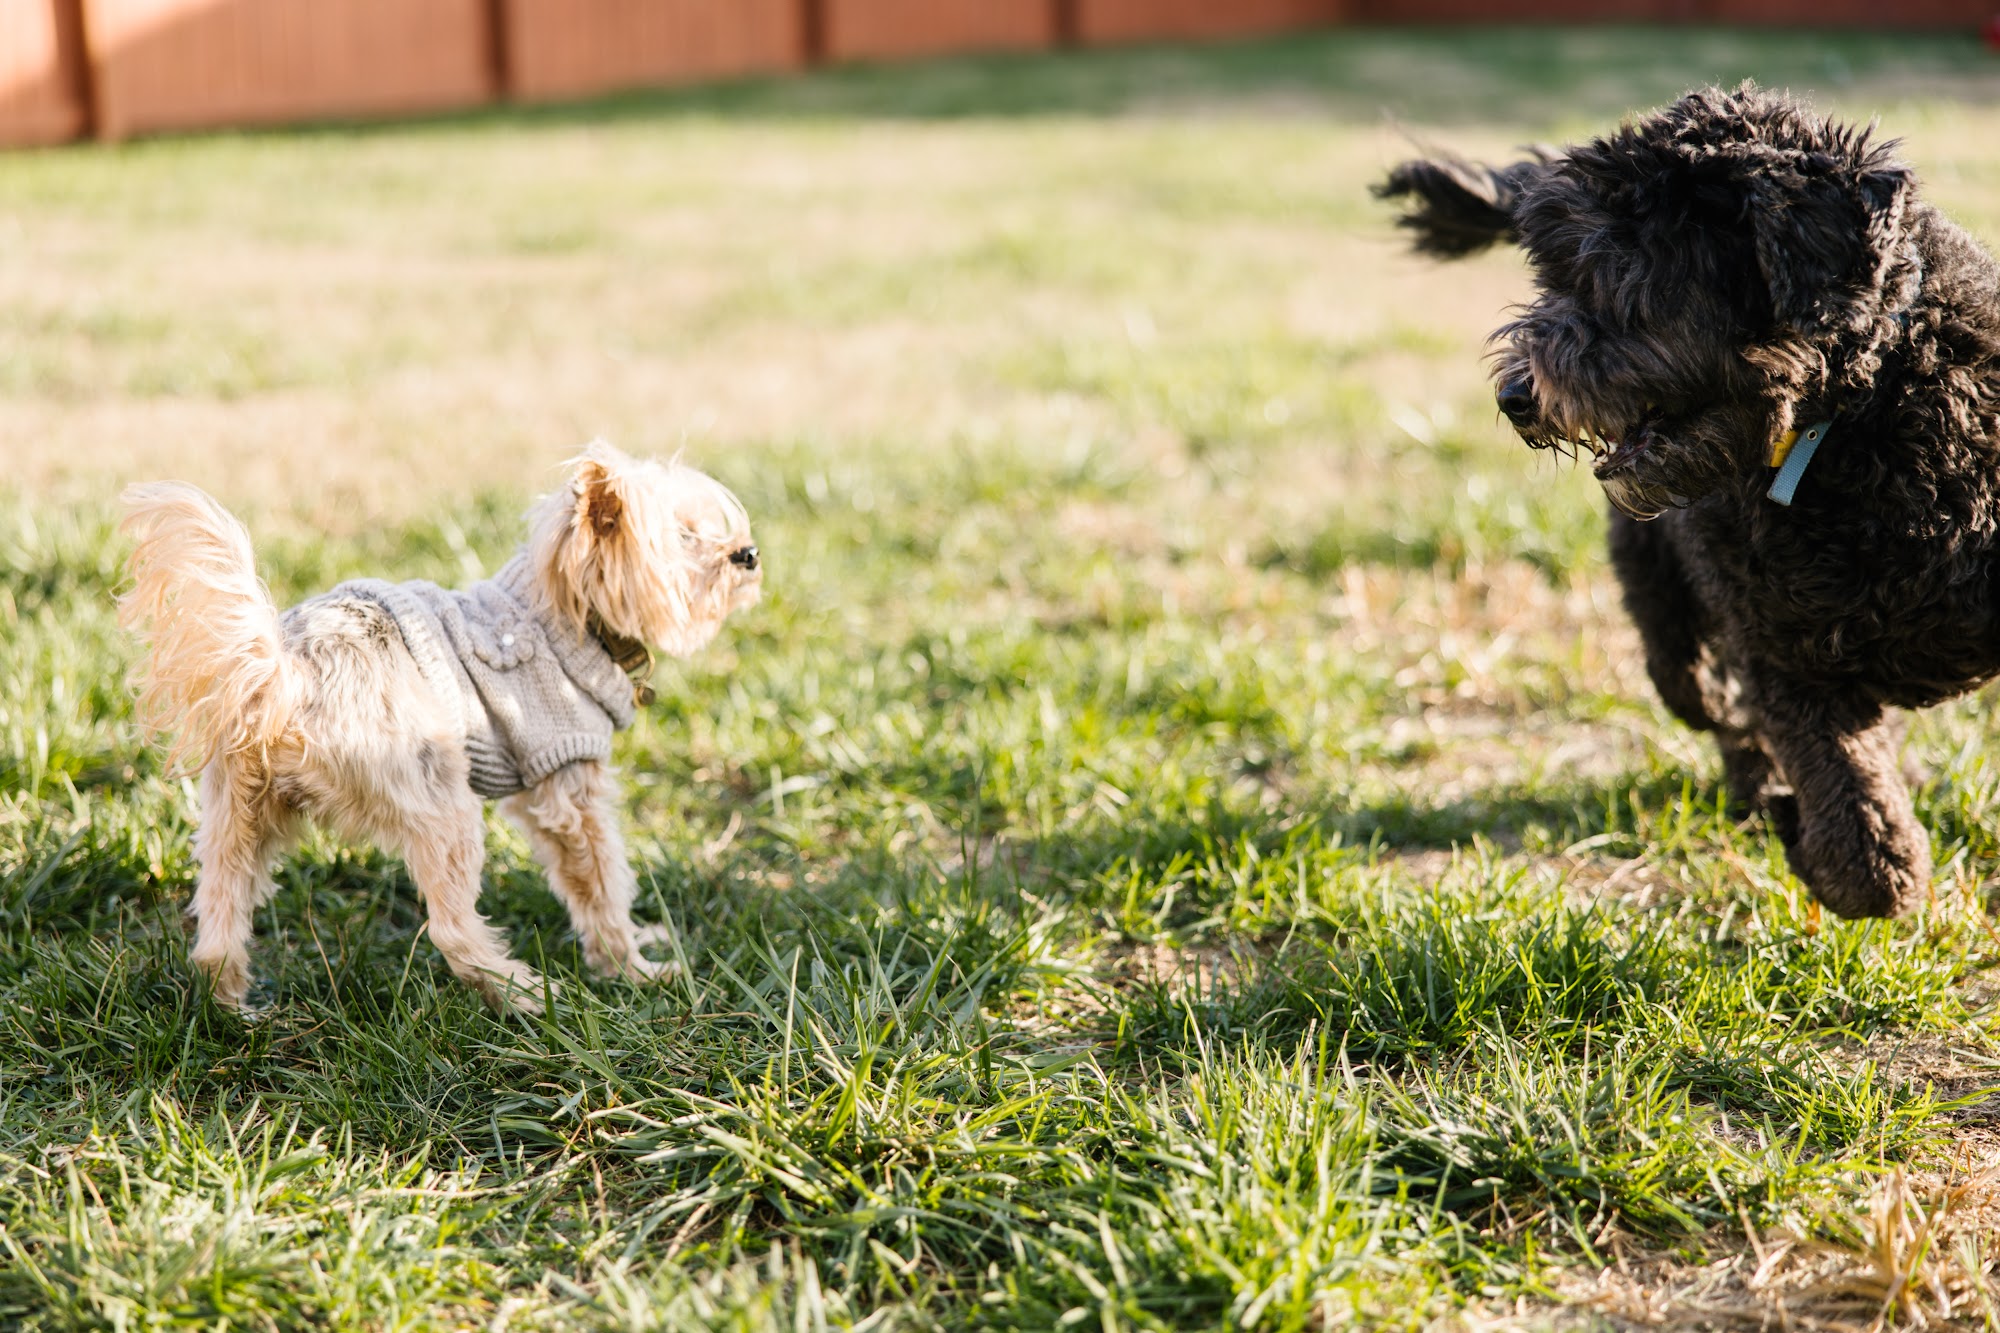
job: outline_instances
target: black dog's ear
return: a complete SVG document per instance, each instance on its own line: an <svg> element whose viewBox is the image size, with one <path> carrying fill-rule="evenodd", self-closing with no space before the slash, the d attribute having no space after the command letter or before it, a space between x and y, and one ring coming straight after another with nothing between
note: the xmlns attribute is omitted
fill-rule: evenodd
<svg viewBox="0 0 2000 1333"><path fill-rule="evenodd" d="M1812 338L1862 328L1882 308L1886 272L1904 244L1904 220L1914 181L1908 169L1892 163L1871 164L1859 170L1809 173L1796 169L1773 169L1768 160L1748 176L1747 185L1757 261L1771 299L1775 323Z"/></svg>
<svg viewBox="0 0 2000 1333"><path fill-rule="evenodd" d="M1448 155L1403 162L1371 190L1379 199L1414 198L1414 207L1397 221L1399 226L1414 232L1413 249L1433 257L1454 258L1478 253L1496 242L1519 240L1513 213L1523 187L1550 170L1550 156L1538 150L1532 159L1497 168Z"/></svg>

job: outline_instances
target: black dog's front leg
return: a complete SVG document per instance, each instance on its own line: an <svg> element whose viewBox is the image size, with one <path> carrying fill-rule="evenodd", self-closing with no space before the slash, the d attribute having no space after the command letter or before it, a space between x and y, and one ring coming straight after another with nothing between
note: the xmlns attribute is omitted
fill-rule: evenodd
<svg viewBox="0 0 2000 1333"><path fill-rule="evenodd" d="M1715 734L1720 747L1730 808L1739 817L1772 805L1767 793L1772 767L1740 705L1732 706L1732 682L1719 662L1709 661L1710 689L1704 689L1704 657L1715 658L1719 645L1712 644L1709 618L1673 540L1669 522L1640 523L1613 509L1609 522L1610 554L1623 591L1625 605L1642 638L1649 675L1666 708L1690 727ZM1784 811L1772 806L1781 819Z"/></svg>
<svg viewBox="0 0 2000 1333"><path fill-rule="evenodd" d="M1765 740L1794 791L1795 811L1775 803L1772 813L1795 872L1826 906L1843 917L1890 917L1913 911L1926 897L1932 872L1928 836L1915 817L1899 754L1903 729L1877 705L1770 688L1760 690Z"/></svg>

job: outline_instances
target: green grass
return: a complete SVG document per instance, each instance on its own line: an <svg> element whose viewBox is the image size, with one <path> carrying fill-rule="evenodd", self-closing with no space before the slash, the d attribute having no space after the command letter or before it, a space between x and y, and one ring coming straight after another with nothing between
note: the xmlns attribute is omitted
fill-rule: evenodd
<svg viewBox="0 0 2000 1333"><path fill-rule="evenodd" d="M1961 1182L1993 1159L1990 883L2000 864L1989 698L1934 710L1912 732L1939 870L1936 902L1900 924L1815 921L1769 830L1722 814L1715 757L1654 703L1601 553L1600 501L1586 477L1521 451L1491 420L1479 340L1525 283L1510 256L1442 272L1402 259L1361 185L1403 146L1378 113L1481 150L1581 130L1710 76L1821 86L1846 111L1882 111L1944 207L2000 236L2000 121L1979 51L1962 39L1523 30L1341 33L1293 41L873 69L412 125L195 138L0 158L0 437L27 442L0 501L0 1326L51 1329L1293 1328L1586 1318L1606 1264L1673 1304L1697 1273L1734 1275L1699 1301L1762 1308L1749 1277L1780 1232L1850 1247L1889 1177ZM317 835L287 862L257 923L258 1023L215 1009L185 965L194 795L132 728L111 497L127 478L187 475L245 514L282 600L360 573L462 581L506 558L529 490L594 430L641 449L685 448L746 500L769 564L768 597L701 657L660 671L660 700L619 744L644 918L676 922L688 973L654 990L591 981L519 837L494 820L484 907L564 990L536 1020L491 1015L443 969L400 863ZM1923 1259L1985 1277L1970 1231Z"/></svg>

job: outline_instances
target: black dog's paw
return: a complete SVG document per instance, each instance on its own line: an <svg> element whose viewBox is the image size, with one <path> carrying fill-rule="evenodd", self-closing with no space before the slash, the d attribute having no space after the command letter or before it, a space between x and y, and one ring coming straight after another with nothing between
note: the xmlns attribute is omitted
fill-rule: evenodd
<svg viewBox="0 0 2000 1333"><path fill-rule="evenodd" d="M1920 828L1889 823L1885 828L1871 818L1877 811L1860 812L1852 827L1833 824L1805 830L1786 843L1793 870L1827 908L1843 918L1898 918L1916 910L1927 898L1932 872L1928 835Z"/></svg>

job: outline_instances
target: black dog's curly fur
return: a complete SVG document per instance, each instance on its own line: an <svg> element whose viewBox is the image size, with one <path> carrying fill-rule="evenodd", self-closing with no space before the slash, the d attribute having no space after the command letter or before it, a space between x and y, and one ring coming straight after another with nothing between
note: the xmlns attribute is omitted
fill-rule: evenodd
<svg viewBox="0 0 2000 1333"><path fill-rule="evenodd" d="M1770 815L1796 871L1825 905L1845 916L1900 915L1925 900L1931 873L1928 837L1916 820L1900 762L1899 708L1923 707L1971 689L2000 670L2000 268L1966 233L1918 198L1914 175L1866 130L1823 120L1795 101L1750 87L1700 90L1601 139L1495 170L1445 158L1399 166L1377 192L1414 201L1403 220L1423 252L1451 257L1506 239L1524 247L1540 291L1496 336L1500 407L1530 446L1588 450L1612 503L1610 550L1661 698L1681 720L1718 736L1733 797ZM1832 421L1788 508L1769 498L1773 452L1788 431Z"/></svg>

